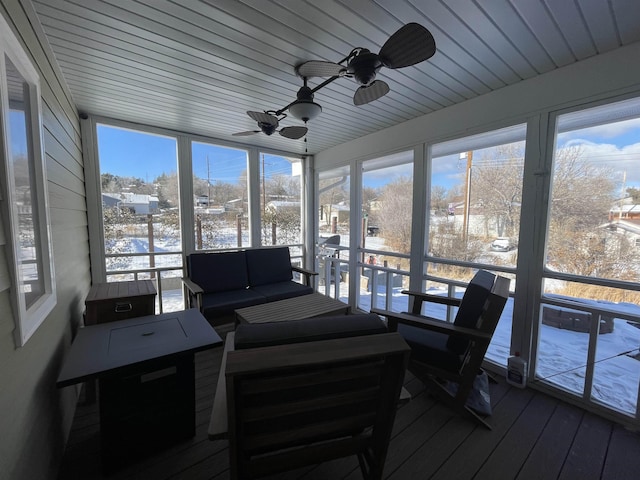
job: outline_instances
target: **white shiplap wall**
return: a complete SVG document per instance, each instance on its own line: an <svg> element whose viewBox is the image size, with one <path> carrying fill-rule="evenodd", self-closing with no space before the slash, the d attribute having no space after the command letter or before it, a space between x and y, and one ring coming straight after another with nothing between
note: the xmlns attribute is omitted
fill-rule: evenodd
<svg viewBox="0 0 640 480"><path fill-rule="evenodd" d="M9 293L10 278L6 263L6 227L0 223L0 351L0 479L23 480L39 478L55 478L65 439L72 421L77 396L75 388L56 389L55 382L72 335L80 320L84 299L90 285L86 206L78 114L30 1L0 0L0 10L29 55L40 76L43 116L43 134L48 185L53 253L56 275L57 305L24 347L16 349L13 336L14 324Z"/></svg>

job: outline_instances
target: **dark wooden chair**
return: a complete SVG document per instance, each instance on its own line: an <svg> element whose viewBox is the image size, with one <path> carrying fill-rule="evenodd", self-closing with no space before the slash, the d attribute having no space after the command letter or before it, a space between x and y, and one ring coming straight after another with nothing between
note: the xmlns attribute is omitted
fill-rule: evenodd
<svg viewBox="0 0 640 480"><path fill-rule="evenodd" d="M364 479L381 479L410 349L399 333L374 333L367 335L236 350L233 346L235 332L230 332L227 339L221 372L227 378L224 388L218 383L209 432L210 439L229 438L231 479L252 479L348 456L357 455Z"/></svg>
<svg viewBox="0 0 640 480"><path fill-rule="evenodd" d="M372 312L388 318L389 330L399 332L411 347L412 351L408 369L440 398L457 411L474 419L490 429L490 425L479 415L466 404L477 375L481 370L481 365L501 314L508 298L510 280L480 269L474 276L461 299L431 295L419 292L403 291L413 298L410 313L400 313L372 308ZM425 301L459 307L454 321L450 323L421 315L422 306ZM450 389L449 381L457 384L457 389Z"/></svg>

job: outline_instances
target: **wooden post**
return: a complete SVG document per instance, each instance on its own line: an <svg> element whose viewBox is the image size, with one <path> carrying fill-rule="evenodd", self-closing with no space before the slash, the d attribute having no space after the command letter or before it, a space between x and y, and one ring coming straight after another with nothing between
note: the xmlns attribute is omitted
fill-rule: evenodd
<svg viewBox="0 0 640 480"><path fill-rule="evenodd" d="M364 251L366 240L367 229L368 221L368 215L365 214L362 219L362 230L361 243L361 247ZM365 261L365 253L363 250L362 255L362 260L361 260L364 265ZM363 269L363 274L364 272L364 267Z"/></svg>
<svg viewBox="0 0 640 480"><path fill-rule="evenodd" d="M153 223L153 214L147 214L148 232L149 258L149 264L150 268L155 268L155 255L153 254L154 250L154 246ZM151 270L150 275L151 278L155 278L155 272Z"/></svg>
<svg viewBox="0 0 640 480"><path fill-rule="evenodd" d="M236 218L237 230L237 245L238 247L242 247L242 216L241 214L237 214Z"/></svg>
<svg viewBox="0 0 640 480"><path fill-rule="evenodd" d="M272 222L271 226L272 234L272 245L276 245L277 237L276 232L277 228L276 222Z"/></svg>
<svg viewBox="0 0 640 480"><path fill-rule="evenodd" d="M196 240L197 248L198 250L202 250L202 225L201 216L197 214L196 219Z"/></svg>
<svg viewBox="0 0 640 480"><path fill-rule="evenodd" d="M331 220L331 232L332 234L336 234L337 232L337 216L333 216Z"/></svg>
<svg viewBox="0 0 640 480"><path fill-rule="evenodd" d="M467 159L466 173L465 186L465 197L463 221L463 240L465 244L465 248L468 240L469 217L470 213L470 193L471 172L473 155L473 151L469 151L466 153Z"/></svg>

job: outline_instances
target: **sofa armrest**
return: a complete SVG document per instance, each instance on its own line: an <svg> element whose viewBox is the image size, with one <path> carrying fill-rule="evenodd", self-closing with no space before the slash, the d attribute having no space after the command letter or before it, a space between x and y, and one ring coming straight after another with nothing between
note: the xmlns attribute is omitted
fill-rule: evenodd
<svg viewBox="0 0 640 480"><path fill-rule="evenodd" d="M305 285L310 286L311 286L311 276L319 275L318 274L318 272L315 272L298 266L292 265L292 271L302 274L305 278Z"/></svg>
<svg viewBox="0 0 640 480"><path fill-rule="evenodd" d="M197 284L187 277L182 277L181 280L184 286L188 291L192 295L195 297L196 304L195 307L202 313L202 295L204 294L204 290ZM190 295L188 295L187 298L190 299ZM194 305L190 305L188 306L194 307Z"/></svg>
<svg viewBox="0 0 640 480"><path fill-rule="evenodd" d="M228 438L228 424L227 405L226 382L226 370L227 356L228 352L235 350L234 343L235 332L228 332L226 338L216 388L208 432L208 436L210 440L215 440Z"/></svg>

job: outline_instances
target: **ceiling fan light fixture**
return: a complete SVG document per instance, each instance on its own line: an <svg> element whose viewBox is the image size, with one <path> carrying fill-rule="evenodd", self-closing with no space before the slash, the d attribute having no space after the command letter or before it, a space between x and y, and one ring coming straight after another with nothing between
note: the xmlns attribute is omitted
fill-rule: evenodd
<svg viewBox="0 0 640 480"><path fill-rule="evenodd" d="M322 111L322 107L313 101L313 92L306 84L306 79L305 82L305 86L301 87L297 94L297 100L290 105L288 109L290 114L297 118L306 122L318 116Z"/></svg>
<svg viewBox="0 0 640 480"><path fill-rule="evenodd" d="M289 113L296 118L297 118L306 122L313 119L319 115L322 111L322 107L318 104L310 100L298 100L289 107Z"/></svg>

